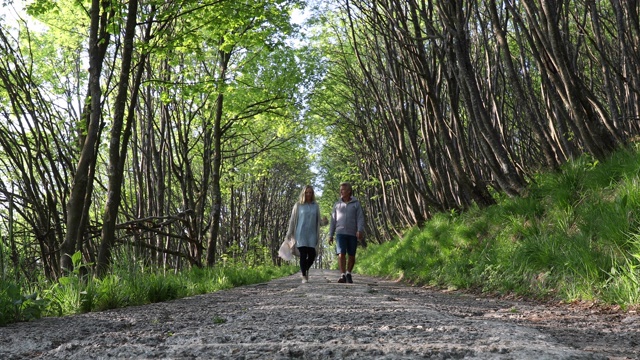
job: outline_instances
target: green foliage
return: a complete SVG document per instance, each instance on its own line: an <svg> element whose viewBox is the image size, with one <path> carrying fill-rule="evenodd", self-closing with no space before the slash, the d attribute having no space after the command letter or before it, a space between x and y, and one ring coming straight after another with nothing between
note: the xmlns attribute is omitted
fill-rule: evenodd
<svg viewBox="0 0 640 360"><path fill-rule="evenodd" d="M0 285L0 327L15 322L28 321L40 318L45 312L49 303L44 299L39 298L36 293L27 294L23 294L21 288L16 284L12 282L2 282Z"/></svg>
<svg viewBox="0 0 640 360"><path fill-rule="evenodd" d="M640 304L640 293L638 290L640 287L640 234L635 234L629 240L628 246L629 250L625 257L620 257L612 265L608 273L605 285L602 291L602 297L605 302L621 304Z"/></svg>
<svg viewBox="0 0 640 360"><path fill-rule="evenodd" d="M81 269L92 265L89 263L82 263L82 255L79 251L70 256L73 266L73 271L62 277L48 289L43 291L44 297L50 301L49 311L50 315L56 315L69 314L77 312L86 312L90 311L94 305L95 293L95 287L91 277L81 275Z"/></svg>
<svg viewBox="0 0 640 360"><path fill-rule="evenodd" d="M207 293L240 286L268 281L275 278L289 275L299 270L293 265L279 267L271 266L250 266L237 262L232 266L205 268L195 268L179 273L168 274L161 270L153 271L137 271L134 267L116 266L118 273L107 276L101 279L80 276L80 272L76 270L41 292L45 295L41 299L35 294L23 295L21 287L13 283L7 282L0 283L0 326L21 321L28 321L45 316L59 316L92 311L99 311L127 306L147 304ZM80 264L80 254L73 254L74 264Z"/></svg>
<svg viewBox="0 0 640 360"><path fill-rule="evenodd" d="M587 156L567 164L557 173L538 174L525 197L502 199L499 204L485 209L473 208L462 214L437 214L420 229L409 229L401 239L360 250L357 271L374 275L402 278L409 282L454 289L463 289L504 294L510 293L544 299L560 299L568 302L577 300L594 301L625 306L637 305L640 300L640 203L640 172L637 165L640 161L640 152L622 150L613 154L609 161L596 162Z"/></svg>
<svg viewBox="0 0 640 360"><path fill-rule="evenodd" d="M129 289L131 284L121 281L121 277L117 275L111 274L103 278L96 280L97 286L97 290L96 309L99 311L123 307L134 304L129 301L130 297Z"/></svg>
<svg viewBox="0 0 640 360"><path fill-rule="evenodd" d="M31 2L26 8L26 13L32 16L37 16L45 13L53 11L57 9L57 5L54 1L46 0L38 0Z"/></svg>
<svg viewBox="0 0 640 360"><path fill-rule="evenodd" d="M182 292L180 283L174 278L170 278L168 279L161 275L153 274L155 275L150 276L147 294L147 301L151 303L161 302L176 299Z"/></svg>
<svg viewBox="0 0 640 360"><path fill-rule="evenodd" d="M219 316L214 316L212 320L213 323L216 324L222 324L226 323L227 320L226 319Z"/></svg>

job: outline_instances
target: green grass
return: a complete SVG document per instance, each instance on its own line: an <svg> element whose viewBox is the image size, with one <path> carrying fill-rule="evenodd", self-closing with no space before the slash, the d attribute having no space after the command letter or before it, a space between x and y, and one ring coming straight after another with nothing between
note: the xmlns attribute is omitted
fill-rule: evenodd
<svg viewBox="0 0 640 360"><path fill-rule="evenodd" d="M640 300L640 152L627 150L614 153L607 162L597 162L587 156L567 164L557 173L537 174L524 197L499 199L498 204L485 209L474 208L462 214L437 214L421 228L407 229L403 237L380 245L371 245L359 251L356 271L365 274L402 279L414 284L482 292L500 295L516 295L531 298L570 302L580 300L619 305L624 308L638 304Z"/></svg>
<svg viewBox="0 0 640 360"><path fill-rule="evenodd" d="M81 265L80 254L72 256L75 271L53 284L42 283L34 286L40 290L27 295L23 294L27 286L10 281L0 282L0 326L16 322L33 320L45 316L59 316L160 302L232 288L239 286L263 282L295 273L299 268L291 264L279 267L273 266L249 266L239 263L209 268L195 268L177 273L163 271L159 269L151 270L147 267L135 266L135 261L130 260L126 255L118 258L124 259L113 265L113 273L103 278L81 277L78 270Z"/></svg>

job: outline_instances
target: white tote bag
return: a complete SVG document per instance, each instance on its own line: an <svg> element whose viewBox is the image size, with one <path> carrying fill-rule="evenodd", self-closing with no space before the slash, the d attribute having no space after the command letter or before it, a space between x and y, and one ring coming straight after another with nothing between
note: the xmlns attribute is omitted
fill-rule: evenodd
<svg viewBox="0 0 640 360"><path fill-rule="evenodd" d="M284 240L279 249L278 254L281 258L287 261L292 260L294 256L299 256L299 254L298 249L297 249L295 240L291 238Z"/></svg>

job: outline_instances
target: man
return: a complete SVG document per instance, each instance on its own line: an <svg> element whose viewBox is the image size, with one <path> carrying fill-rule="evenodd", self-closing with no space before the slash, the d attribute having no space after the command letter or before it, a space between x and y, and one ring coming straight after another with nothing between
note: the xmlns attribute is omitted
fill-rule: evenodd
<svg viewBox="0 0 640 360"><path fill-rule="evenodd" d="M347 182L340 183L340 198L334 205L331 216L329 234L329 243L333 244L335 234L336 239L336 252L338 256L338 262L341 273L338 283L353 283L351 273L355 264L357 244L363 238L364 234L365 221L363 211L360 202L356 198L352 196L352 188L351 184Z"/></svg>

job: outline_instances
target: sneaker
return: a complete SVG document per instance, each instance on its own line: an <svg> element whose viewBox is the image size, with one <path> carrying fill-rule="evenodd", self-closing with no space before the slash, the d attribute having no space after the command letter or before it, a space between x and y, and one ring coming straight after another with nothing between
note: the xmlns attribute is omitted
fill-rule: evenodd
<svg viewBox="0 0 640 360"><path fill-rule="evenodd" d="M301 281L303 284L308 282L308 276L302 275L301 276L302 281Z"/></svg>
<svg viewBox="0 0 640 360"><path fill-rule="evenodd" d="M343 275L339 278L338 283L346 283L347 281L347 279L345 275Z"/></svg>
<svg viewBox="0 0 640 360"><path fill-rule="evenodd" d="M309 280L309 276L307 275L305 275L304 278L306 281L307 283Z"/></svg>
<svg viewBox="0 0 640 360"><path fill-rule="evenodd" d="M349 273L347 273L346 276L346 282L349 283L353 283L351 274Z"/></svg>

